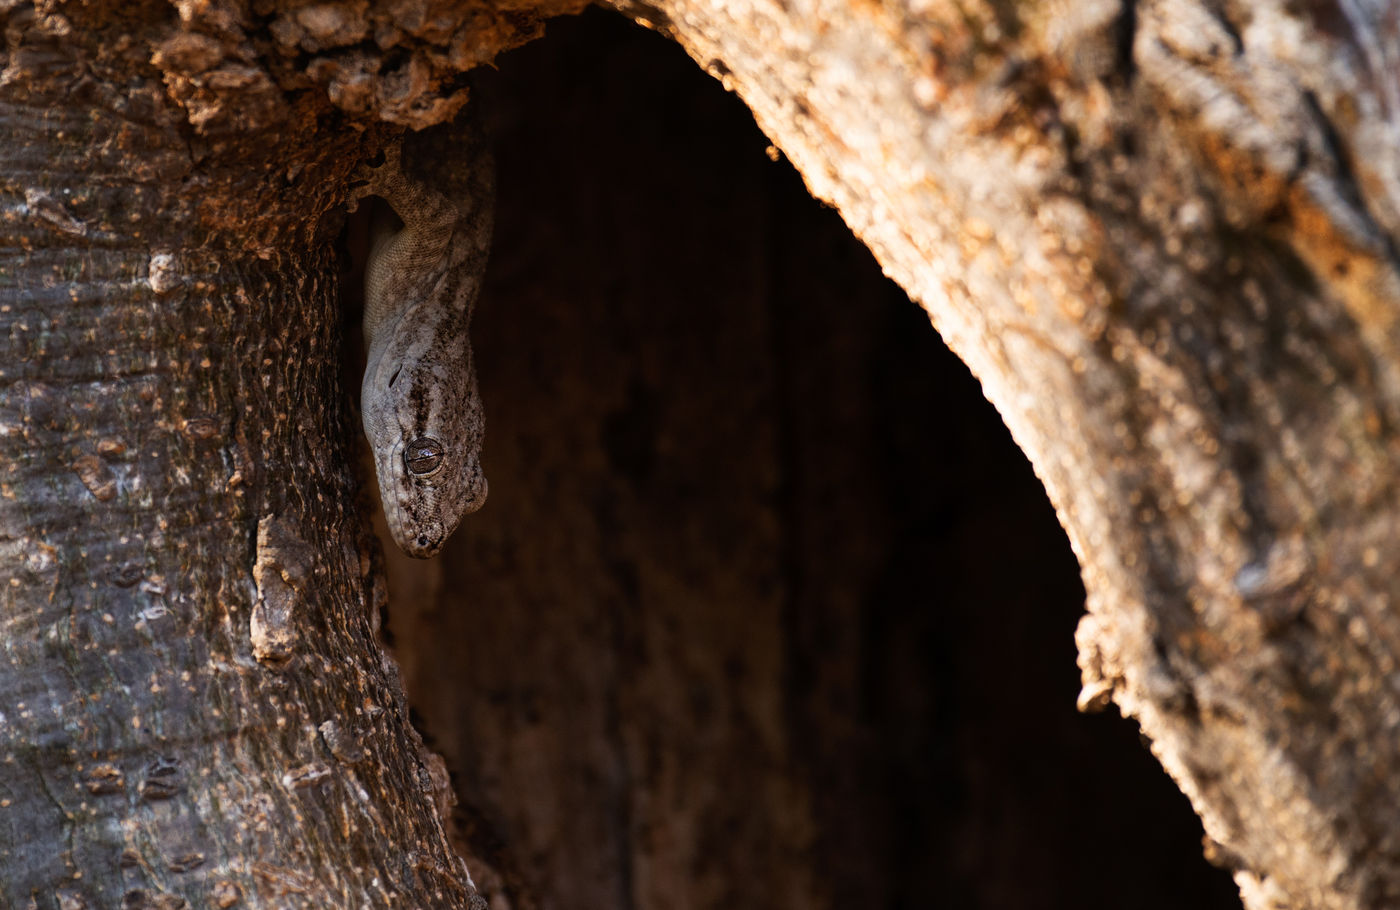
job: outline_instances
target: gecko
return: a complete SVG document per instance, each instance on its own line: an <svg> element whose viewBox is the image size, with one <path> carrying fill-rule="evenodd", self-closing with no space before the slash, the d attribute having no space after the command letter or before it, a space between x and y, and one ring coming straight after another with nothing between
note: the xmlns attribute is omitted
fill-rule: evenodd
<svg viewBox="0 0 1400 910"><path fill-rule="evenodd" d="M426 559L437 554L463 517L484 505L488 489L480 458L485 421L467 329L481 285L493 227L494 175L490 154L478 130L430 132L394 141L385 150L382 165L361 168L349 197L352 212L366 197L375 197L370 220L370 247L365 266L363 327L368 357L360 393L363 429L373 455L385 519L396 544L409 556Z"/></svg>

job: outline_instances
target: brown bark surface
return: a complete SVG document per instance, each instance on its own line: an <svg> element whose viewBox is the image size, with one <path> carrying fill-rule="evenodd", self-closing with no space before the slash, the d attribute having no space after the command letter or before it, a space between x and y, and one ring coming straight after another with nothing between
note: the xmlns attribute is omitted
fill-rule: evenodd
<svg viewBox="0 0 1400 910"><path fill-rule="evenodd" d="M383 587L352 469L357 436L339 380L341 344L334 219L322 219L343 197L345 177L383 131L355 112L412 120L389 89L397 75L430 81L456 52L407 25L395 32L395 62L344 49L395 18L388 10L284 12L225 4L0 4L0 539L4 657L0 666L0 908L353 907L469 907L476 898L464 865L446 843L434 764L411 727L396 670L375 641ZM314 75L349 53L382 91L334 108ZM531 16L479 27L453 71L533 32ZM461 92L441 93L447 109Z"/></svg>
<svg viewBox="0 0 1400 910"><path fill-rule="evenodd" d="M818 196L834 203L892 276L926 307L947 343L969 364L1044 482L1082 564L1090 611L1079 631L1086 707L1112 700L1141 723L1160 761L1197 806L1217 859L1233 868L1248 906L1381 907L1400 901L1398 818L1395 577L1388 555L1397 532L1396 231L1400 223L1395 10L1387 5L1231 3L825 5L677 0L637 9L741 95Z"/></svg>
<svg viewBox="0 0 1400 910"><path fill-rule="evenodd" d="M545 39L507 55L475 91L496 134L499 204L495 256L472 331L488 410L489 504L466 521L441 561L390 560L388 626L421 727L454 771L472 844L502 861L514 904L551 908L981 907L1011 910L1238 909L1237 888L1201 858L1200 825L1129 724L1113 713L1079 715L1073 634L1085 601L1073 555L1037 480L967 371L938 341L923 311L886 277L833 211L814 202L736 100L665 40L597 10L550 26Z"/></svg>
<svg viewBox="0 0 1400 910"><path fill-rule="evenodd" d="M1081 565L1090 608L1078 631L1085 708L1115 703L1140 723L1159 759L1202 816L1213 859L1233 870L1248 907L1374 908L1400 903L1400 709L1394 684L1400 626L1394 605L1400 367L1396 233L1400 228L1400 22L1388 4L1187 2L800 4L770 0L662 0L625 10L671 36L742 99L817 196L832 203L973 371L1043 481ZM467 100L462 73L538 33L541 19L574 4L491 7L446 2L73 4L1 2L0 139L0 542L6 555L0 906L467 906L472 892L431 801L433 761L417 747L395 675L375 643L377 557L356 508L331 249L347 175L396 126L444 121ZM794 769L794 743L860 737L821 707L858 688L848 660L823 661L836 630L800 621L765 554L790 578L825 550L870 566L892 536L826 541L819 490L761 468L815 430L786 408L810 382L776 367L791 337L755 302L737 335L718 335L699 300L684 304L684 276L724 267L741 298L779 270L711 237L677 237L671 278L644 289L664 301L619 350L638 372L598 373L602 397L560 380L550 395L577 423L525 426L502 483L539 486L541 517L555 497L592 502L557 575L521 580L510 537L474 542L514 593L471 626L468 652L510 639L534 608L577 597L577 633L552 640L561 677L531 694L532 675L475 680L505 711L466 706L463 733L496 744L498 761L541 765L603 744L632 763L583 755L578 767L644 772L586 780L553 818L531 817L506 865L553 868L541 843L617 843L613 872L557 885L607 902L710 906L741 900L819 907L832 899L807 849L833 822ZM662 363L703 391L723 355L775 397L694 394L685 446L656 397ZM713 477L714 507L692 511L686 481L735 453L750 469ZM464 789L487 817L504 770L466 761ZM742 778L744 803L693 827L676 807L700 791L721 807ZM531 445L572 447L577 474L531 472ZM570 662L575 641L595 641L633 663ZM627 161L637 192L656 191L664 161ZM592 458L642 484L587 485ZM536 704L580 707L545 726ZM637 573L635 554L665 556L659 572ZM690 347L650 346L650 335L689 335ZM747 743L763 765L724 763ZM651 118L693 117L658 102ZM602 440L555 435L594 426ZM560 319L603 319L581 307Z"/></svg>

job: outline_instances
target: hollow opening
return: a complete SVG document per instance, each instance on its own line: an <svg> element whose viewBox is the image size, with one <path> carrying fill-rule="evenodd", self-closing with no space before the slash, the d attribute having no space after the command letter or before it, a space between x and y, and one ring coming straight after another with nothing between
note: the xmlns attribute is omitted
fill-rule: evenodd
<svg viewBox="0 0 1400 910"><path fill-rule="evenodd" d="M814 202L741 105L669 42L604 12L550 23L548 37L505 57L477 85L496 139L499 195L495 250L472 333L488 422L484 461L492 496L431 564L391 558L391 630L417 716L454 773L466 839L544 910L647 907L1078 908L1239 907L1230 878L1201 859L1199 822L1124 719L1076 714L1075 626L1084 604L1076 564L1042 489L974 380L832 211Z"/></svg>

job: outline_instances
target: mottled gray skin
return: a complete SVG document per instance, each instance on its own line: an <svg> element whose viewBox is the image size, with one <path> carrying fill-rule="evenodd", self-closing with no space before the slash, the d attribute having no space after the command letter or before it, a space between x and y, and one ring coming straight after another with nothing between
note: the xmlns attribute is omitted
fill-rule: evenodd
<svg viewBox="0 0 1400 910"><path fill-rule="evenodd" d="M375 195L384 201L372 209L370 252L366 262L364 328L368 352L361 397L364 430L374 456L385 518L396 543L408 555L420 558L435 556L464 515L482 507L488 492L480 461L484 419L468 335L471 312L480 287L491 240L493 184L490 158L477 135L455 133L449 146L415 156L445 172L441 177L406 168L400 142L388 148L383 165L368 170L363 185L352 191L352 201Z"/></svg>

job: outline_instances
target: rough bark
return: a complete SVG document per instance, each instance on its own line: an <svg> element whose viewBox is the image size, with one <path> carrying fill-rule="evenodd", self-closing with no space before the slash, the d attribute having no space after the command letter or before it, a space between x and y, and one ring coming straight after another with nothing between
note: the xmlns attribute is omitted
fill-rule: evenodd
<svg viewBox="0 0 1400 910"><path fill-rule="evenodd" d="M1250 907L1382 908L1400 900L1396 578L1389 552L1397 530L1397 232L1400 228L1400 91L1395 10L1385 5L1179 2L848 4L669 0L624 8L665 32L743 98L816 195L833 203L974 372L1046 485L1082 566L1090 607L1079 634L1085 708L1113 702L1140 721L1160 761L1198 808L1217 861L1231 867ZM383 135L375 120L417 127L444 120L466 100L458 74L533 34L560 3L498 9L456 4L278 4L76 5L0 4L6 44L0 96L4 351L0 351L6 623L4 903L46 906L322 905L466 905L471 890L418 783L426 777L393 675L373 640L374 559L354 509L347 443L353 436L332 367L338 352L329 243L346 173Z"/></svg>
<svg viewBox="0 0 1400 910"><path fill-rule="evenodd" d="M388 626L421 727L453 770L471 843L500 860L515 907L819 908L964 907L1012 910L1239 910L1238 888L1201 858L1201 825L1126 720L1075 711L1074 629L1085 603L1077 565L1040 485L974 381L831 209L814 201L741 104L669 42L602 11L550 24L546 38L510 54L474 88L496 135L499 207L495 254L472 333L489 414L485 461L493 492L433 563L390 559Z"/></svg>
<svg viewBox="0 0 1400 910"><path fill-rule="evenodd" d="M1388 553L1397 530L1396 231L1400 224L1395 8L1390 6L1199 3L828 5L677 0L632 10L675 38L749 104L760 124L801 170L815 194L834 203L892 276L925 305L948 344L969 364L1043 479L1082 564L1090 610L1079 631L1086 708L1113 701L1142 724L1160 761L1198 807L1217 859L1233 869L1249 907L1385 907L1400 899L1400 778L1397 751L1395 574Z"/></svg>
<svg viewBox="0 0 1400 910"><path fill-rule="evenodd" d="M380 132L345 115L360 110L411 123L424 109L397 107L396 77L432 81L450 54L453 72L531 31L533 19L468 32L472 46L424 50L432 41L396 32L401 67L383 75L378 96L349 98L328 75L339 112L311 76L327 71L325 48L355 43L394 17L365 9L282 12L216 4L42 4L0 3L4 42L0 63L0 537L5 657L0 675L0 907L466 907L476 902L468 873L447 842L438 802L446 783L409 724L396 669L375 641L383 590L351 467L357 437L339 380L341 337L332 209L342 198L346 175ZM427 110L440 118L463 93L450 85Z"/></svg>

